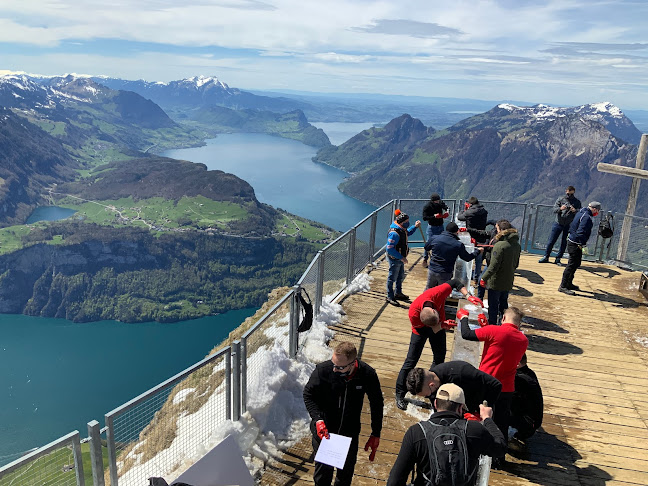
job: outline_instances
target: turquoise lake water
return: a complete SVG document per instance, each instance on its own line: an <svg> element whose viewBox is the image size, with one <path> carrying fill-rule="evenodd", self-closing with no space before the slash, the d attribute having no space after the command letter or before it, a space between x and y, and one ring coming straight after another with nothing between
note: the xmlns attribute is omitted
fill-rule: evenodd
<svg viewBox="0 0 648 486"><path fill-rule="evenodd" d="M26 221L27 224L31 224L40 221L55 221L67 218L74 214L76 211L72 209L58 207L56 206L43 206L35 209Z"/></svg>
<svg viewBox="0 0 648 486"><path fill-rule="evenodd" d="M64 320L15 315L0 315L0 386L3 402L0 408L0 464L9 463L26 450L44 445L76 429L87 436L87 422L95 418L103 425L104 414L200 360L256 309L244 309L210 317L170 324L149 323L129 324L112 321L78 324ZM316 150L298 142L259 134L220 135L204 147L168 151L164 155L206 164L209 168L232 172L252 184L259 200L344 231L368 215L374 208L338 192L337 186L348 174L334 168L311 162ZM30 218L37 220L56 220L70 216L73 211L54 207L41 207ZM357 124L349 124L344 134L344 124L334 124L340 138L349 138L357 132Z"/></svg>

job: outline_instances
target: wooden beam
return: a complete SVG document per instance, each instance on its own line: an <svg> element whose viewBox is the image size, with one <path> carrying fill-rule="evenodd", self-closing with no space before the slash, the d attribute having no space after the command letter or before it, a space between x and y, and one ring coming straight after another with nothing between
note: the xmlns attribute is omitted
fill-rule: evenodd
<svg viewBox="0 0 648 486"><path fill-rule="evenodd" d="M622 262L626 260L627 249L630 237L630 233L632 224L632 217L624 217L618 248L617 256L617 260ZM633 217L636 206L639 190L641 180L638 176L634 176L632 182L629 198L625 214ZM636 169L642 173L648 172L644 170L646 155L648 148L648 134L643 134L639 145L636 162Z"/></svg>
<svg viewBox="0 0 648 486"><path fill-rule="evenodd" d="M633 178L648 179L648 170L642 170L637 168L617 165L605 163L598 163L597 166L598 171L603 172L633 177Z"/></svg>

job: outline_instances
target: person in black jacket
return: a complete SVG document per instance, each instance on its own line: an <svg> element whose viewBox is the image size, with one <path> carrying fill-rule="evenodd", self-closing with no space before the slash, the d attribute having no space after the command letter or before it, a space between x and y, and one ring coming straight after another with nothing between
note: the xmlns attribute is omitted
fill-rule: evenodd
<svg viewBox="0 0 648 486"><path fill-rule="evenodd" d="M488 241L488 236L484 231L488 222L488 212L476 197L472 196L467 200L465 210L461 212L457 215L457 220L466 222L466 227L470 234L477 244L486 244ZM480 281L482 262L482 256L480 253L475 260L475 269L473 278L476 282Z"/></svg>
<svg viewBox="0 0 648 486"><path fill-rule="evenodd" d="M431 237L424 246L425 251L431 253L426 289L431 288L451 280L457 258L458 256L465 261L470 261L474 259L483 252L483 248L475 249L471 254L466 250L465 246L459 239L457 235L459 229L456 223L450 222L442 233Z"/></svg>
<svg viewBox="0 0 648 486"><path fill-rule="evenodd" d="M492 419L493 409L480 404L479 411L481 422L463 419L463 409L465 402L464 394L460 387L452 384L444 384L439 389L434 404L436 411L428 420L436 425L448 424L458 421L460 426L465 427L466 432L467 468L471 477L469 484L474 485L477 478L479 455L489 455L497 457L505 454L507 444L506 440L495 424ZM386 486L405 486L410 473L416 465L417 474L413 484L417 486L423 486L428 483L426 479L432 477L428 444L422 429L422 425L414 424L406 432L397 458L391 471Z"/></svg>
<svg viewBox="0 0 648 486"><path fill-rule="evenodd" d="M515 390L511 404L511 416L509 426L515 429L515 437L521 440L531 437L542 424L543 418L543 394L536 375L527 365L527 358L525 353L518 366L515 379Z"/></svg>
<svg viewBox="0 0 648 486"><path fill-rule="evenodd" d="M329 432L352 438L347 458L343 469L337 469L335 486L347 486L351 484L357 457L358 439L361 428L361 415L365 393L368 397L371 411L371 435L365 446L365 450L372 449L369 459L373 461L379 444L383 415L383 397L379 380L377 374L373 368L357 358L357 351L353 343L343 342L335 347L332 359L317 365L304 389L303 395L306 408L311 418L312 443L315 453L321 441L329 439ZM314 480L316 486L331 486L334 467L315 461Z"/></svg>
<svg viewBox="0 0 648 486"><path fill-rule="evenodd" d="M422 219L428 223L426 238L429 241L432 236L441 234L443 230L444 218L449 217L448 207L441 199L440 195L437 193L432 193L429 201L423 206ZM428 264L429 252L425 250L423 258L423 266L427 268Z"/></svg>
<svg viewBox="0 0 648 486"><path fill-rule="evenodd" d="M565 195L558 198L555 202L553 207L553 211L556 216L555 221L553 224L545 252L539 263L548 263L553 247L562 234L560 247L554 263L560 265L562 257L566 249L569 228L577 211L582 207L580 200L575 197L575 187L570 185L566 188Z"/></svg>
<svg viewBox="0 0 648 486"><path fill-rule="evenodd" d="M558 289L561 292L570 295L575 295L575 291L580 291L579 287L573 284L575 272L580 266L582 261L582 248L586 246L592 230L593 224L592 218L598 216L602 205L596 201L591 201L587 208L582 208L576 215L570 226L567 247L567 251L569 255L568 263L564 270L561 283Z"/></svg>
<svg viewBox="0 0 648 486"><path fill-rule="evenodd" d="M432 366L428 372L422 368L415 368L410 371L407 377L407 389L411 394L426 397L432 400L438 389L443 383L454 383L463 389L466 399L466 406L469 412L475 413L479 411L479 405L485 400L491 406L496 402L500 394L502 385L500 381L490 375L479 370L466 361L455 360Z"/></svg>

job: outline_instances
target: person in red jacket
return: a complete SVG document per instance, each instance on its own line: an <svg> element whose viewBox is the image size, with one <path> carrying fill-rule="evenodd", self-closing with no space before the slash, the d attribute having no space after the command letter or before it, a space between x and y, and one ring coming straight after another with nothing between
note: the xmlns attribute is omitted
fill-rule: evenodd
<svg viewBox="0 0 648 486"><path fill-rule="evenodd" d="M515 389L515 378L518 365L528 347L528 339L520 330L521 320L524 315L522 311L515 307L510 307L504 311L501 326L493 325L488 325L472 331L468 325L468 311L462 309L457 312L457 318L461 324L461 334L464 339L484 342L482 357L479 369L498 379L502 384L502 389L499 397L494 406L495 410L495 422L506 438L508 434L511 403Z"/></svg>
<svg viewBox="0 0 648 486"><path fill-rule="evenodd" d="M446 321L445 312L445 301L454 289L459 291L472 302L481 305L481 301L473 296L469 296L464 284L459 279L453 279L448 282L428 289L413 301L409 309L409 317L412 328L410 343L407 356L398 376L395 391L396 404L399 409L404 410L408 407L405 399L407 374L415 367L419 360L426 342L429 340L434 358L433 365L445 362L446 346L445 329L456 325L455 321Z"/></svg>

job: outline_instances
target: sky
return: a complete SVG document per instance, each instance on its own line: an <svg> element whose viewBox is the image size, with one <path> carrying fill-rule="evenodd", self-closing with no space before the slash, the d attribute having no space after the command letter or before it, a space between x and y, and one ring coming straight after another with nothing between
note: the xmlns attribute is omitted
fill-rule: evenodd
<svg viewBox="0 0 648 486"><path fill-rule="evenodd" d="M303 0L24 0L0 2L0 72L20 71L48 75L77 73L164 82L199 75L215 76L230 86L245 89L404 95L522 101L569 105L609 101L625 109L648 109L648 35L644 20L648 17L648 0L482 0L445 2L398 0L313 1Z"/></svg>

